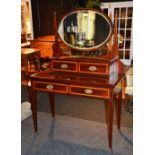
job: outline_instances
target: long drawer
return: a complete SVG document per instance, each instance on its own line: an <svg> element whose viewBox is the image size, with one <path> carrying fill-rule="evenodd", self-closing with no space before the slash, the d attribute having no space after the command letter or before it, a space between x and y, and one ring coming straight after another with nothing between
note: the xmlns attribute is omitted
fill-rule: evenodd
<svg viewBox="0 0 155 155"><path fill-rule="evenodd" d="M34 89L37 90L49 92L63 93L64 94L68 93L68 85L64 84L55 83L49 82L41 82L37 81L39 82L34 82Z"/></svg>
<svg viewBox="0 0 155 155"><path fill-rule="evenodd" d="M83 86L70 85L69 88L69 94L73 94L76 95L93 97L106 99L110 98L110 89L102 88L87 87Z"/></svg>
<svg viewBox="0 0 155 155"><path fill-rule="evenodd" d="M65 61L53 60L51 64L51 69L54 71L61 71L74 72L78 72L78 63L76 62L69 61Z"/></svg>
<svg viewBox="0 0 155 155"><path fill-rule="evenodd" d="M79 72L82 73L93 74L108 75L109 73L109 68L108 64L100 63L93 63L83 62L79 62Z"/></svg>

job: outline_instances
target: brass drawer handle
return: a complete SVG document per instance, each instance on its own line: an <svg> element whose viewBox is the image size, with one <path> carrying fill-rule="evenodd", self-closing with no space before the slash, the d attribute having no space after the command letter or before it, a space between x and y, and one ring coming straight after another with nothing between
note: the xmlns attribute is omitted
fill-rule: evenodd
<svg viewBox="0 0 155 155"><path fill-rule="evenodd" d="M55 87L54 86L49 84L50 85L48 85L45 87L49 90L51 90Z"/></svg>
<svg viewBox="0 0 155 155"><path fill-rule="evenodd" d="M95 66L89 66L89 70L92 71L96 71L97 69L97 67Z"/></svg>
<svg viewBox="0 0 155 155"><path fill-rule="evenodd" d="M68 64L62 64L59 66L63 69L67 69L68 68Z"/></svg>
<svg viewBox="0 0 155 155"><path fill-rule="evenodd" d="M86 89L83 91L87 94L92 94L93 92L93 90L91 89Z"/></svg>

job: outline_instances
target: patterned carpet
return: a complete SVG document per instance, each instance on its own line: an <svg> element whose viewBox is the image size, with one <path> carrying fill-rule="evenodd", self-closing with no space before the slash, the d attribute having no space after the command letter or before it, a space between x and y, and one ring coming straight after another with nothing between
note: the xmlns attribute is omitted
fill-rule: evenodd
<svg viewBox="0 0 155 155"><path fill-rule="evenodd" d="M122 127L120 132L118 131L116 126L114 126L113 135L113 152L110 151L108 147L107 131L106 124L75 118L64 116L57 115L55 120L52 119L50 114L42 112L38 112L38 133L33 132L32 120L31 116L22 122L22 132L21 137L22 151L22 155L113 155L118 155L116 154L125 155L132 155L132 145L133 147L132 138L132 128Z"/></svg>

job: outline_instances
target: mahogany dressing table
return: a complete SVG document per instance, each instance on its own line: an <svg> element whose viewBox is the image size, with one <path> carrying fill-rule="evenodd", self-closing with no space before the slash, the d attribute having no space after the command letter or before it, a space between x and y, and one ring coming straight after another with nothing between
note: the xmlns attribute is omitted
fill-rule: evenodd
<svg viewBox="0 0 155 155"><path fill-rule="evenodd" d="M109 17L97 10L93 9L76 9L65 15L61 19L58 28L56 22L56 15L55 18L55 25L57 29L55 34L56 44L55 42L53 57L51 61L50 69L40 72L34 74L30 76L31 81L32 101L32 113L35 133L38 129L37 122L37 100L36 96L38 91L46 92L49 93L52 117L55 117L55 111L54 94L56 93L60 94L81 96L85 97L102 99L107 101L108 107L108 112L107 110L108 117L107 124L108 136L109 148L112 148L113 120L114 105L114 101L117 95L117 103L116 103L118 112L117 119L117 125L119 130L120 128L121 109L122 91L122 82L124 78L125 73L125 69L123 65L120 61L118 57L117 38L117 20L115 20L114 31L113 30L113 25ZM62 51L60 47L62 43L71 49L71 52L68 52L68 55ZM111 39L114 39L111 48L108 48L107 45ZM81 54L77 55L73 55L72 51L77 51ZM71 32L73 34L70 36ZM104 31L103 33L99 32ZM112 38L111 36L115 36ZM74 37L74 41L72 40ZM98 35L102 34L101 36Z"/></svg>

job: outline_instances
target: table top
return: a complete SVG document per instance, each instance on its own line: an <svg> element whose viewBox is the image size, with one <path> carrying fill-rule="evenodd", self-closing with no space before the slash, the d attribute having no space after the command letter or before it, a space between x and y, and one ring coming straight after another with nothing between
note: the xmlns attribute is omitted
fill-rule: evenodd
<svg viewBox="0 0 155 155"><path fill-rule="evenodd" d="M83 85L88 86L101 87L101 88L105 87L110 88L114 88L118 83L123 76L124 76L125 72L125 71L121 73L117 72L113 72L109 77L107 77L96 75L96 76L80 74L78 73L67 73L65 72L63 73L47 70L41 72L35 73L30 76L31 80L41 81L48 82L53 82L67 84Z"/></svg>
<svg viewBox="0 0 155 155"><path fill-rule="evenodd" d="M25 48L29 46L30 46L30 42L23 42L25 43L21 43L21 47L24 48L25 46Z"/></svg>
<svg viewBox="0 0 155 155"><path fill-rule="evenodd" d="M21 48L21 53L22 55L26 55L38 52L40 51L40 49L34 48Z"/></svg>

